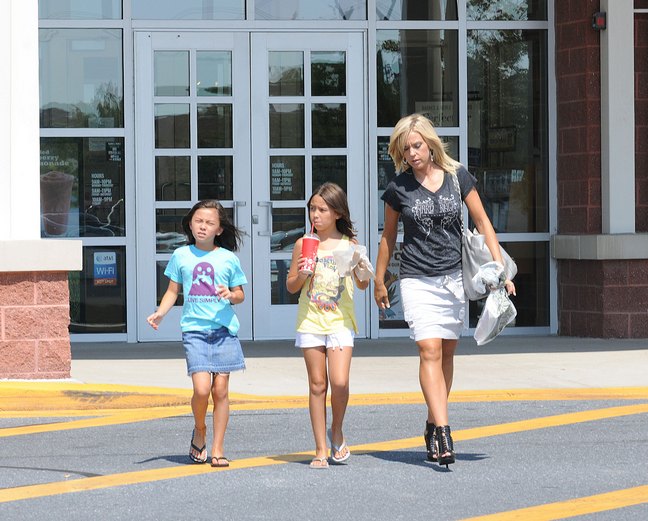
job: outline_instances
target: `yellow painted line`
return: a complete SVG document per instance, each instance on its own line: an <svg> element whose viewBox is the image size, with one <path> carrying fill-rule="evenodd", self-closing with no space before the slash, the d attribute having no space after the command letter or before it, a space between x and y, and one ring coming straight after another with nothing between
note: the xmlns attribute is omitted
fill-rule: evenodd
<svg viewBox="0 0 648 521"><path fill-rule="evenodd" d="M113 415L109 415L96 418L89 418L64 422L56 422L24 426L11 427L0 429L0 438L4 437L70 430L133 423L182 415L191 414L190 406L183 406L181 407L172 407L128 410L124 411L120 411Z"/></svg>
<svg viewBox="0 0 648 521"><path fill-rule="evenodd" d="M0 489L0 503L62 494L67 493L94 490L119 486L130 485L200 475L209 473L268 466L300 461L306 461L312 458L312 454L302 453L259 457L232 461L229 468L213 468L208 465L189 465L142 471L130 472L87 478L82 478L68 481L26 486L7 489Z"/></svg>
<svg viewBox="0 0 648 521"><path fill-rule="evenodd" d="M215 471L209 465L187 465L183 466L114 474L103 476L5 489L0 489L0 503L25 499L98 489L193 476ZM648 412L648 403L551 416L529 420L456 431L452 436L458 441L564 425ZM234 461L228 469L217 469L221 471L260 467L299 461L306 461L312 457L312 453L301 452L289 454L250 458ZM350 446L353 453L360 454L398 450L423 446L421 436L416 437Z"/></svg>
<svg viewBox="0 0 648 521"><path fill-rule="evenodd" d="M488 515L468 518L462 521L541 521L560 520L577 516L618 509L648 503L648 485L636 487L579 498L531 507Z"/></svg>
<svg viewBox="0 0 648 521"><path fill-rule="evenodd" d="M32 384L20 382L9 385L0 382L0 417L19 417L21 412L32 414L42 410L46 415L64 416L57 411L81 410L88 411L182 406L190 402L191 390L112 385L99 385L42 383ZM455 403L511 401L600 400L608 399L641 400L648 399L648 387L633 387L629 388L583 389L528 389L469 391L453 391L449 400ZM232 410L276 409L283 408L304 408L308 406L308 396L260 396L232 393L230 397ZM350 396L349 406L376 405L422 404L424 400L420 392L408 393L356 394Z"/></svg>

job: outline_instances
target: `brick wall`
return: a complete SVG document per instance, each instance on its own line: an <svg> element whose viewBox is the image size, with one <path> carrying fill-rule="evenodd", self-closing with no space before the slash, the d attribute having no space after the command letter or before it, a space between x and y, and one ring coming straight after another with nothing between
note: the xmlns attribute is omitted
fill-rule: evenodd
<svg viewBox="0 0 648 521"><path fill-rule="evenodd" d="M601 166L600 56L599 33L591 28L591 17L599 8L599 2L592 0L556 0L555 7L557 105L557 159L558 233L601 233L601 186L600 182Z"/></svg>
<svg viewBox="0 0 648 521"><path fill-rule="evenodd" d="M636 145L636 161L635 165L636 179L636 231L641 232L648 232L648 14L635 14L635 119L636 131L635 135ZM640 8L648 9L648 0L641 2L635 0L635 7Z"/></svg>
<svg viewBox="0 0 648 521"><path fill-rule="evenodd" d="M600 234L602 229L601 207L600 70L599 33L591 28L591 17L600 7L598 1L555 0L557 108L557 143L558 233L563 234ZM563 260L558 260L559 312L559 335L608 338L648 338L648 260ZM636 177L636 232L648 232L648 15L635 15ZM635 0L635 8L648 8L648 0Z"/></svg>
<svg viewBox="0 0 648 521"><path fill-rule="evenodd" d="M21 379L42 379L65 378L70 377L70 362L71 358L68 328L69 322L69 297L67 272L17 272L13 273L0 273L0 293L2 297L0 304L0 378Z"/></svg>
<svg viewBox="0 0 648 521"><path fill-rule="evenodd" d="M644 260L608 261L561 260L560 265L560 335L605 338L648 338L648 320L646 313L648 306L648 263Z"/></svg>

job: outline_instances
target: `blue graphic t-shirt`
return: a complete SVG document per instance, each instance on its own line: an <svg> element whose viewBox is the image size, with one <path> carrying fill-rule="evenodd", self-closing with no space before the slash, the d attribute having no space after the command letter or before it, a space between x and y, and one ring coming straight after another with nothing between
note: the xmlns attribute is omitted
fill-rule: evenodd
<svg viewBox="0 0 648 521"><path fill-rule="evenodd" d="M221 283L229 288L246 284L247 280L242 270L238 257L230 251L222 247L209 252L201 250L192 245L187 245L175 250L165 270L164 274L170 279L183 286L184 302L181 323L181 331L201 331L226 327L232 335L236 335L239 328L239 322L229 301L218 296L216 289Z"/></svg>

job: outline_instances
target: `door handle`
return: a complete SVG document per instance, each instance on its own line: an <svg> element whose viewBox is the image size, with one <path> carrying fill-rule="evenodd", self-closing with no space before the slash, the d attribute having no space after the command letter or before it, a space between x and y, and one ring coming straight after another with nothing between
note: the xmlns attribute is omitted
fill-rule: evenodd
<svg viewBox="0 0 648 521"><path fill-rule="evenodd" d="M238 228L239 218L238 213L238 209L247 205L246 201L235 201L237 200L233 201L233 223L236 228Z"/></svg>
<svg viewBox="0 0 648 521"><path fill-rule="evenodd" d="M267 229L263 231L259 231L258 234L260 236L264 236L268 237L272 235L272 215L273 201L260 201L257 203L259 207L267 207Z"/></svg>

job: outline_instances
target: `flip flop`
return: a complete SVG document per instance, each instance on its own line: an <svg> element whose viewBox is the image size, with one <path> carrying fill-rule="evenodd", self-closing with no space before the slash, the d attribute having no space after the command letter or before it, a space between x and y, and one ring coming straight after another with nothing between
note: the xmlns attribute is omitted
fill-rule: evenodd
<svg viewBox="0 0 648 521"><path fill-rule="evenodd" d="M337 464L341 464L346 462L350 457L351 453L345 441L339 446L339 447L331 443L331 452L330 456L332 461ZM346 454L339 458L335 458L335 453L341 454L346 448Z"/></svg>
<svg viewBox="0 0 648 521"><path fill-rule="evenodd" d="M211 467L216 467L221 468L230 466L230 462L229 461L226 457L222 456L220 457L212 457L211 460Z"/></svg>
<svg viewBox="0 0 648 521"><path fill-rule="evenodd" d="M322 457L320 458L316 457L310 462L309 467L312 469L328 469L329 465L328 461L326 457Z"/></svg>
<svg viewBox="0 0 648 521"><path fill-rule="evenodd" d="M190 446L190 451L189 456L191 460L195 463L202 464L206 462L207 458L206 453L204 458L200 458L194 455L191 449L192 449L201 455L206 449L206 444L203 445L202 448L198 447L194 444L195 428L192 432L192 436Z"/></svg>

